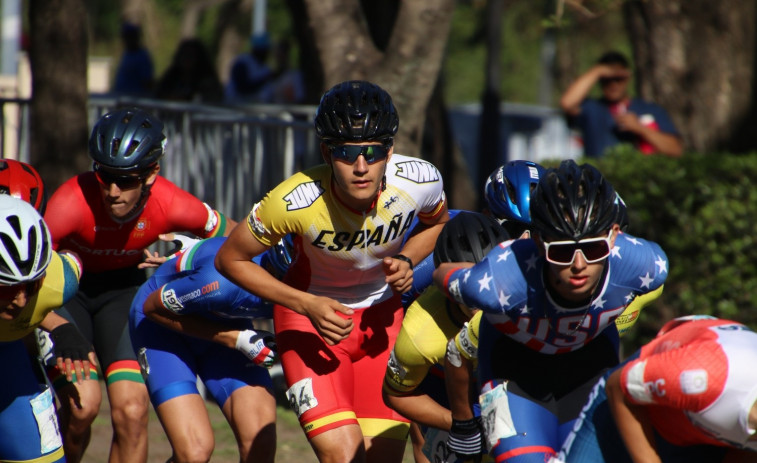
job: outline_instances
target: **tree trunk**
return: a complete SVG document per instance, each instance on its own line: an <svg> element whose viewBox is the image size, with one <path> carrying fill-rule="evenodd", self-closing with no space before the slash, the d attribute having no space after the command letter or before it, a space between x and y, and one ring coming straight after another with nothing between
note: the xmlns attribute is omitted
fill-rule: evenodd
<svg viewBox="0 0 757 463"><path fill-rule="evenodd" d="M715 2L707 0L633 0L625 4L625 16L633 47L637 89L640 96L663 106L670 114L682 135L687 149L703 152L722 150L740 151L757 148L753 134L755 105L754 80L755 71L757 2L734 0Z"/></svg>
<svg viewBox="0 0 757 463"><path fill-rule="evenodd" d="M479 118L479 146L478 175L474 180L476 185L484 185L490 173L501 164L502 155L500 151L502 136L500 132L500 102L501 96L500 87L501 79L502 22L504 11L504 0L489 0L486 5L484 22L486 41L485 88L482 97L481 111ZM479 195L477 210L481 210L485 205L484 195Z"/></svg>
<svg viewBox="0 0 757 463"><path fill-rule="evenodd" d="M440 70L455 3L451 0L419 1L406 0L402 2L385 52L380 51L371 37L363 11L356 0L306 0L308 16L315 35L315 44L323 66L325 89L347 79L364 79L377 83L391 94L400 116L400 128L395 141L398 153L419 157L426 109Z"/></svg>
<svg viewBox="0 0 757 463"><path fill-rule="evenodd" d="M444 187L449 203L449 208L469 210L477 210L478 190L472 182L467 163L453 136L443 90L443 76L440 75L431 97L427 111L423 152L427 155L423 157L432 163L439 169L444 181Z"/></svg>
<svg viewBox="0 0 757 463"><path fill-rule="evenodd" d="M51 192L67 179L78 173L91 167L87 153L88 127L87 98L87 13L84 0L51 1L33 0L29 9L31 34L30 41L30 63L32 75L32 83L30 155L31 161L38 169L45 182L47 191Z"/></svg>
<svg viewBox="0 0 757 463"><path fill-rule="evenodd" d="M293 26L293 30L297 38L299 52L298 57L299 68L306 78L304 79L305 93L305 103L310 104L317 105L324 90L324 79L320 56L319 58L315 43L315 32L312 26L313 22L308 21L306 6L304 0L287 0L287 4L291 17Z"/></svg>

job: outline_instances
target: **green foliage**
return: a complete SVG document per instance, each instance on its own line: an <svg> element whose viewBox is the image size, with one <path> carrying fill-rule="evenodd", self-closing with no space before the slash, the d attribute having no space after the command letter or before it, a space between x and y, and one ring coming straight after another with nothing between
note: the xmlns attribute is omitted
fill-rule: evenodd
<svg viewBox="0 0 757 463"><path fill-rule="evenodd" d="M628 206L630 223L628 233L658 242L668 255L669 271L663 296L642 312L639 329L632 330L626 342L632 348L647 340L670 317L696 313L734 319L757 328L757 248L754 241L757 228L757 190L751 184L751 179L757 178L757 155L734 155L722 153L704 155L688 153L678 160L661 156L643 156L633 149L619 149L594 163L611 181Z"/></svg>

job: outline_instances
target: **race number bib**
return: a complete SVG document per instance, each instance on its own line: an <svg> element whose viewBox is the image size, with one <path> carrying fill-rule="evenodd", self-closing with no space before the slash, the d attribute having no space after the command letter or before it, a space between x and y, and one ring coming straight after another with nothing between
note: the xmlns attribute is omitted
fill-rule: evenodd
<svg viewBox="0 0 757 463"><path fill-rule="evenodd" d="M313 392L312 383L312 378L305 378L292 385L292 386L286 393L291 408L300 418L302 414L318 405L318 402Z"/></svg>
<svg viewBox="0 0 757 463"><path fill-rule="evenodd" d="M496 446L498 440L516 435L509 407L509 403L507 395L507 382L497 382L491 381L484 387L484 391L479 397L479 402L481 409L481 415L487 443L487 448L490 450Z"/></svg>
<svg viewBox="0 0 757 463"><path fill-rule="evenodd" d="M40 450L42 454L46 454L58 449L62 446L62 439L58 424L57 417L53 403L53 398L50 389L46 387L46 390L30 400L30 402L40 435Z"/></svg>

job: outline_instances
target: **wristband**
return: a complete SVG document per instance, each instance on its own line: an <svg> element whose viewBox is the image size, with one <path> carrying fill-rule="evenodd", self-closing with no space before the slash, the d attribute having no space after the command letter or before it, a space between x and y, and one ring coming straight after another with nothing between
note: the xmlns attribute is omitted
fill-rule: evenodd
<svg viewBox="0 0 757 463"><path fill-rule="evenodd" d="M453 419L452 424L447 441L447 447L452 452L460 459L465 460L473 459L485 453L486 451L483 445L482 428L480 417L476 417L472 419L460 421Z"/></svg>
<svg viewBox="0 0 757 463"><path fill-rule="evenodd" d="M391 257L394 259L396 259L401 260L407 262L410 266L411 270L414 266L414 265L411 259L408 257L402 254L397 254Z"/></svg>

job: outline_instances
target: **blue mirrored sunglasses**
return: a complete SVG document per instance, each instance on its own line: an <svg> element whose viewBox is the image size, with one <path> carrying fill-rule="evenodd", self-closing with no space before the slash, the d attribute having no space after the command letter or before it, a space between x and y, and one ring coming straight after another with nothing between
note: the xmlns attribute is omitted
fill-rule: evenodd
<svg viewBox="0 0 757 463"><path fill-rule="evenodd" d="M370 164L386 159L391 147L384 145L328 145L332 158L338 160L346 162L351 164L357 161L359 156L363 155L367 163Z"/></svg>

